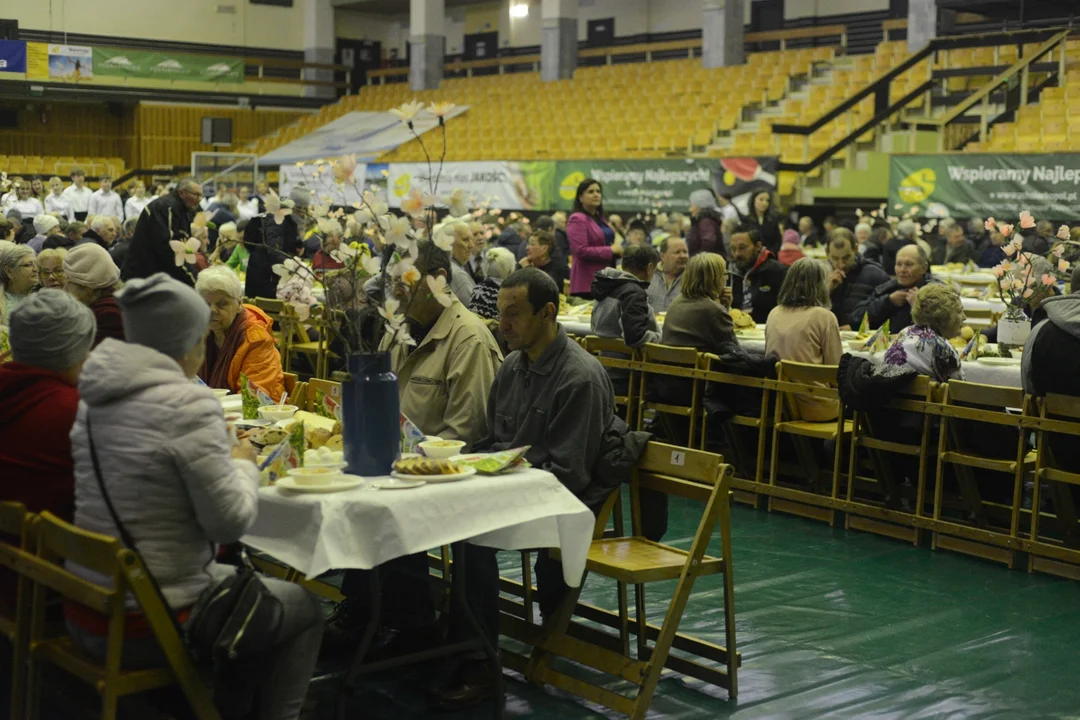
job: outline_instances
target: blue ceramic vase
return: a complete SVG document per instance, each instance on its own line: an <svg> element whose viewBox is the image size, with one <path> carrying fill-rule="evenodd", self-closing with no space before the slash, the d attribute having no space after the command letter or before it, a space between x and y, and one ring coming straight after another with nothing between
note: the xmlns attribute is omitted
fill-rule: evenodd
<svg viewBox="0 0 1080 720"><path fill-rule="evenodd" d="M342 415L344 454L348 473L366 477L388 475L394 461L400 456L400 414L397 376L392 372L390 353L351 354L347 358L348 375L342 378Z"/></svg>

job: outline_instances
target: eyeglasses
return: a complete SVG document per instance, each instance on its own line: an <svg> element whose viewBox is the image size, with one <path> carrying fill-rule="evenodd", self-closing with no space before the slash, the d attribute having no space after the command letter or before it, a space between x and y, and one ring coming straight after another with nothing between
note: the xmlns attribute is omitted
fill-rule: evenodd
<svg viewBox="0 0 1080 720"><path fill-rule="evenodd" d="M42 276L57 277L64 277L64 272L62 267L49 270L43 268L39 268L39 272Z"/></svg>

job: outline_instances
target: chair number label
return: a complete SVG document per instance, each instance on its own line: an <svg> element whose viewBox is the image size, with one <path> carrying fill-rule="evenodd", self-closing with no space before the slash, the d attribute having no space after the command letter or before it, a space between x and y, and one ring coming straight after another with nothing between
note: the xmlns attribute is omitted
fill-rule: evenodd
<svg viewBox="0 0 1080 720"><path fill-rule="evenodd" d="M674 466L681 467L685 465L685 453L680 451L672 451L671 456L671 464Z"/></svg>

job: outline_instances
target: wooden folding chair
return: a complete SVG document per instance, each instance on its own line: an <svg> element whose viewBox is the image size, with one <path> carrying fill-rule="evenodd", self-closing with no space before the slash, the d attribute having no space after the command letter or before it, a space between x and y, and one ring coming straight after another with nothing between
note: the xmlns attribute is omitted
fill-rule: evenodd
<svg viewBox="0 0 1080 720"><path fill-rule="evenodd" d="M845 528L867 531L911 542L917 546L926 516L924 512L926 480L934 415L926 415L926 409L940 394L940 386L927 376L919 375L905 388L886 401L873 413L855 412L853 416L848 473L847 499ZM888 431L896 427L895 421L899 413L907 413L913 419L918 414L918 442L901 442L896 439L887 439ZM916 459L917 464L914 492L907 492L895 464L889 457L898 455ZM860 449L864 449L871 475L860 474ZM909 510L903 511L901 497L909 501ZM880 416L877 412L888 413L888 417Z"/></svg>
<svg viewBox="0 0 1080 720"><path fill-rule="evenodd" d="M830 526L834 525L836 509L843 504L838 500L844 441L852 433L852 422L843 419L843 409L836 386L837 367L782 361L777 364L776 398L775 403L770 471L769 510L777 510L827 522ZM809 484L807 489L780 486L779 481L779 451L781 434L791 435L800 468L805 474ZM809 398L837 401L837 419L823 422L803 420L799 411L798 398ZM833 441L833 466L830 473L821 469L809 440ZM831 480L826 488L827 478L831 475Z"/></svg>
<svg viewBox="0 0 1080 720"><path fill-rule="evenodd" d="M318 334L318 340L312 340L305 324L296 320L292 321L293 330L290 334L289 340L284 353L285 357L286 369L291 368L291 359L293 354L297 353L307 356L312 362L315 378L325 379L329 377L329 361L331 357L336 357L329 349L334 330L330 323L326 322L321 308L313 308L308 323Z"/></svg>
<svg viewBox="0 0 1080 720"><path fill-rule="evenodd" d="M1080 484L1080 473L1075 462L1065 461L1064 454L1072 455L1072 449L1080 440L1080 397L1049 394L1036 400L1039 413L1036 428L1036 443L1037 452L1032 503L1030 541L1022 541L1022 548L1029 553L1028 569L1080 580L1080 530L1072 487ZM1054 513L1045 517L1040 511L1042 487L1046 483ZM1056 536L1041 531L1044 518L1056 531ZM1056 445L1057 453L1051 446Z"/></svg>
<svg viewBox="0 0 1080 720"><path fill-rule="evenodd" d="M735 470L731 481L734 500L757 507L759 494L764 489L763 477L768 439L770 391L767 379L726 372L718 356L711 354L704 354L704 382L703 397L710 396L710 386L721 386L726 390L731 404L735 405L735 397L740 388L761 393L759 415L733 415L722 424L725 439L732 452L732 456L726 458ZM701 448L707 449L708 425L708 411L702 413L702 433ZM739 428L748 428L756 433L756 443L748 443L745 432Z"/></svg>
<svg viewBox="0 0 1080 720"><path fill-rule="evenodd" d="M26 713L27 668L29 649L31 602L31 584L22 576L17 576L14 607L0 607L0 634L7 638L12 647L12 664L10 718L22 720ZM0 507L0 566L17 572L19 555L30 555L34 552L32 536L30 532L34 515L27 512L24 504L12 502L1 502Z"/></svg>
<svg viewBox="0 0 1080 720"><path fill-rule="evenodd" d="M688 418L689 425L687 447L694 447L696 424L701 412L701 383L698 378L701 365L701 354L694 348L669 346L647 343L641 351L641 358L638 397L637 430L643 429L646 411ZM648 395L650 378L666 378L669 382L678 379L685 379L691 390L690 405L649 400Z"/></svg>
<svg viewBox="0 0 1080 720"><path fill-rule="evenodd" d="M719 455L654 442L648 445L634 470L630 489L634 536L593 540L585 569L635 586L635 616L626 622L635 626L638 640L636 660L608 647L608 643L585 640L568 631L581 588L570 589L556 613L545 621L525 673L533 683L550 684L639 720L646 715L664 666L727 689L730 697L737 696L737 669L741 660L735 649L735 633L730 531L730 468ZM723 574L726 647L708 646L724 659L719 669L669 654L673 646L682 650L677 630L697 577L714 574ZM642 488L701 501L706 506L688 552L640 537L641 513L639 494ZM677 580L665 618L651 647L648 643L651 627L647 624L643 588L646 583ZM555 657L563 657L637 686L631 698L568 675L552 667ZM711 557L704 554L718 524L722 557Z"/></svg>
<svg viewBox="0 0 1080 720"><path fill-rule="evenodd" d="M318 406L321 401L323 396L328 396L340 404L342 396L342 387L340 383L323 379L313 378L305 383L306 389L305 395L301 406L303 410L318 413Z"/></svg>
<svg viewBox="0 0 1080 720"><path fill-rule="evenodd" d="M932 546L970 554L1004 563L1013 568L1016 558L1016 550L1020 545L1019 531L1020 509L1024 473L1035 466L1035 453L1027 453L1024 431L1029 417L1029 399L1020 388L991 386L950 379L945 389L941 404L932 410L941 414L933 522ZM1008 502L991 502L983 499L978 483L987 481L987 471L1011 478L1011 491ZM959 491L962 510L960 515L946 519L942 514L946 466L953 467ZM973 438L993 432L990 428L1002 428L1006 430L997 446L1009 457L997 459L985 456L984 450L973 445ZM1020 408L1020 414L1009 413L1006 408Z"/></svg>
<svg viewBox="0 0 1080 720"><path fill-rule="evenodd" d="M590 354L594 355L604 368L625 370L627 374L627 395L616 395L614 399L616 406L624 408L627 425L633 426L633 414L634 406L637 400L636 389L636 362L638 358L637 352L626 345L622 339L616 338L603 338L596 336L588 336L584 338L583 346Z"/></svg>
<svg viewBox="0 0 1080 720"><path fill-rule="evenodd" d="M290 400L289 404L297 405L298 407L302 406L306 391L307 383L299 380L299 375L289 372L283 372L283 386Z"/></svg>
<svg viewBox="0 0 1080 720"><path fill-rule="evenodd" d="M119 697L179 684L197 719L219 720L208 688L202 683L167 608L154 590L144 566L133 551L124 548L118 539L80 529L46 512L34 520L37 547L35 555L21 554L16 563L17 571L33 584L33 607L29 643L29 672L28 693L30 713L37 718L42 688L40 676L42 663L50 663L92 685L102 697L102 720L115 719ZM103 664L96 662L78 649L70 637L47 638L44 632L47 594L50 590L105 617L108 623L107 653ZM140 670L121 670L126 615L125 600L129 592L133 593L168 662L164 667ZM90 582L65 569L64 561L69 561L110 579L111 588Z"/></svg>

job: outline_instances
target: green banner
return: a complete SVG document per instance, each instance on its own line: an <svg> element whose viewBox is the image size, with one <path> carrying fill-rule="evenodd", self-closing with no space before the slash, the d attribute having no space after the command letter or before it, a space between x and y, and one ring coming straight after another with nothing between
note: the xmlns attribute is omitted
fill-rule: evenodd
<svg viewBox="0 0 1080 720"><path fill-rule="evenodd" d="M693 161L675 160L580 160L576 161L556 161L555 177L557 185L553 207L569 210L572 206L578 184L586 178L597 179L603 186L604 205L607 210L633 210L642 211L661 206L666 210L687 210L689 193L695 189L711 187L719 163L715 160Z"/></svg>
<svg viewBox="0 0 1080 720"><path fill-rule="evenodd" d="M231 57L168 52L153 52L114 48L95 48L93 50L93 63L95 75L102 76L206 82L242 83L244 74L244 67L241 59Z"/></svg>
<svg viewBox="0 0 1080 720"><path fill-rule="evenodd" d="M1080 153L1040 154L966 154L943 155L893 155L891 159L889 200L890 214L898 215L914 206L918 207L917 214L930 217L992 217L1013 220L1025 209L1039 219L1063 221L1080 219Z"/></svg>

